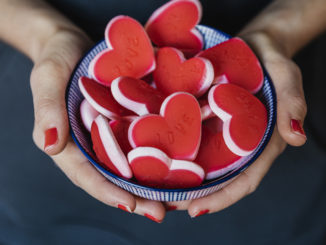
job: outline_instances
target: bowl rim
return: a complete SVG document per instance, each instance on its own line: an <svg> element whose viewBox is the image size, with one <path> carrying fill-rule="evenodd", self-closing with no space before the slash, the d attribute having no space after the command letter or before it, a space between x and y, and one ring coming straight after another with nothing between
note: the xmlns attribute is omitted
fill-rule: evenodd
<svg viewBox="0 0 326 245"><path fill-rule="evenodd" d="M118 176L112 173L103 167L90 156L82 146L79 142L70 124L70 117L68 112L69 130L71 135L73 139L77 146L86 157L88 161L92 163L102 174L104 173L117 180L125 184L133 187L137 189L145 189L150 191L163 192L188 192L197 191L209 188L226 182L230 180L238 175L249 167L261 154L266 147L270 140L274 131L275 126L276 122L277 106L277 101L275 88L272 80L269 74L263 65L264 64L260 61L261 66L263 70L264 77L267 77L267 81L271 89L272 99L273 97L272 104L274 110L271 116L272 120L270 130L267 134L265 140L253 157L247 162L242 166L235 171L231 173L227 173L218 178L214 180L207 180L210 182L201 184L200 186L189 188L167 189L144 186ZM72 83L73 78L77 70L87 56L99 45L106 40L102 39L96 43L81 57L70 76L67 86L65 94L66 108L68 111L68 99L69 93ZM196 25L198 26L207 28L219 33L228 38L232 38L232 36L224 32L209 26L205 25ZM206 44L204 43L204 49Z"/></svg>

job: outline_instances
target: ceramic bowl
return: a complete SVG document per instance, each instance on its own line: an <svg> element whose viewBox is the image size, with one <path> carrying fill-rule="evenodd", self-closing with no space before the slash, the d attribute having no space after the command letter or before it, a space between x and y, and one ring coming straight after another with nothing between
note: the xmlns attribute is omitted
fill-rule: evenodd
<svg viewBox="0 0 326 245"><path fill-rule="evenodd" d="M160 201L177 201L195 199L208 195L219 190L232 181L239 174L252 164L263 151L271 137L275 125L276 117L276 96L272 81L264 69L264 82L263 87L258 94L259 99L263 102L267 109L268 113L268 125L262 140L256 150L248 156L244 157L237 167L217 179L206 181L201 185L195 188L177 189L160 189L143 186L131 180L126 180L117 176L109 171L96 161L95 155L92 149L91 141L89 133L85 129L81 122L79 109L80 105L84 98L79 89L78 82L79 77L88 75L88 66L92 59L101 51L107 47L104 40L97 44L84 56L76 67L72 75L67 88L66 99L72 138L73 138L77 145L92 165L110 181L116 185L138 196L148 199ZM205 49L209 48L229 39L231 36L220 31L203 25L198 25L197 28L203 36L205 41Z"/></svg>

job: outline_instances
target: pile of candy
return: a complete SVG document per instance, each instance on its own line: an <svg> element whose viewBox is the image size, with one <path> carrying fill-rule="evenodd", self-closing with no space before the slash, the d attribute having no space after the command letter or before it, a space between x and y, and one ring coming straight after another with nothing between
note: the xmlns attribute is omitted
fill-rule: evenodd
<svg viewBox="0 0 326 245"><path fill-rule="evenodd" d="M211 48L203 50L204 42L200 33L195 27L200 21L202 12L200 2L196 0L172 0L155 11L144 27L135 20L127 16L117 16L109 22L105 31L105 41L108 48L97 54L89 66L89 76L79 78L79 88L85 98L80 107L81 118L86 129L90 132L94 151L100 163L113 173L126 179L132 179L143 185L160 188L185 188L198 186L205 180L216 178L235 168L241 159L254 151L261 141L267 126L267 112L265 106L253 95L261 89L264 77L260 63L246 43L239 38L232 38Z"/></svg>

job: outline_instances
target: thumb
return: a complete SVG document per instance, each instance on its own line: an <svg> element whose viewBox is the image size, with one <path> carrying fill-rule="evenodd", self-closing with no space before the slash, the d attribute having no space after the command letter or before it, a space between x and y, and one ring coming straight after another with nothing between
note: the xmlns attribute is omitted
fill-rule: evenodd
<svg viewBox="0 0 326 245"><path fill-rule="evenodd" d="M307 112L307 108L302 85L302 76L299 67L292 61L286 58L279 58L275 60L265 62L265 65L270 74L275 86L277 97L277 124L278 130L283 139L289 144L295 146L302 146L306 141L306 135L303 128L304 120Z"/></svg>
<svg viewBox="0 0 326 245"><path fill-rule="evenodd" d="M52 59L46 59L42 62L34 67L31 76L31 85L33 97L35 121L34 125L33 138L37 146L48 154L51 155L57 154L62 151L66 144L68 138L69 130L68 120L65 103L65 91L70 72L57 60L50 58Z"/></svg>
<svg viewBox="0 0 326 245"><path fill-rule="evenodd" d="M66 145L68 139L69 129L68 119L65 100L65 90L71 74L74 67L84 52L93 44L86 34L79 30L62 30L50 37L43 49L38 61L34 67L31 76L31 87L33 96L35 120L33 138L37 146L48 154L53 155L60 153Z"/></svg>

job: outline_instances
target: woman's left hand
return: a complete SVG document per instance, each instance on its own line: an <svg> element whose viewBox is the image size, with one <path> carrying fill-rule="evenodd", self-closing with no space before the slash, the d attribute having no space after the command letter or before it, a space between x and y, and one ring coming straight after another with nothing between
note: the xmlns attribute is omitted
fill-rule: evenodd
<svg viewBox="0 0 326 245"><path fill-rule="evenodd" d="M301 73L297 65L282 52L282 50L273 39L264 33L251 33L242 37L253 49L259 57L272 78L276 90L277 98L277 124L271 139L264 151L254 163L240 174L229 184L220 190L205 197L190 201L176 202L167 203L166 206L173 206L180 210L188 209L189 214L192 218L203 214L217 212L230 206L255 191L275 160L284 150L287 143L294 146L300 146L304 144L306 140L306 136L303 130L303 124L307 109L303 91Z"/></svg>

